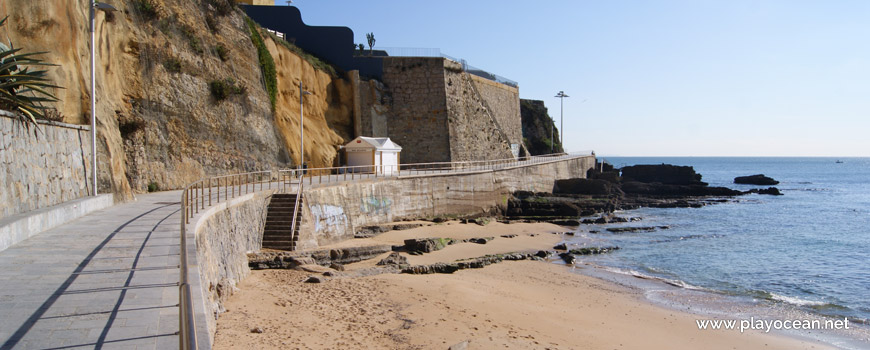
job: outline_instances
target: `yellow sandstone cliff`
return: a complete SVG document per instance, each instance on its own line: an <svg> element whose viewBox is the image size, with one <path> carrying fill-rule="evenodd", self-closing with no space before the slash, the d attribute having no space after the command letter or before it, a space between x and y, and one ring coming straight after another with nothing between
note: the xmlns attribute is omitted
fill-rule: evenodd
<svg viewBox="0 0 870 350"><path fill-rule="evenodd" d="M98 168L100 190L114 192L118 200L130 199L134 193L145 191L150 183L164 189L176 189L205 176L288 167L298 163L299 126L298 83L300 79L312 95L305 100L306 159L310 167L333 165L337 147L351 137L353 96L349 82L317 70L294 53L264 37L278 70L279 94L274 113L265 89L257 55L241 11L225 0L104 0L120 11L108 14L98 11L96 28ZM54 92L60 100L55 106L66 123L89 124L90 106L90 85L88 13L89 0L44 1L7 0L0 3L0 16L10 16L7 24L0 29L0 40L30 52L47 51L41 58L58 66L49 67L49 75L60 88ZM232 79L243 92L218 101L211 93L209 83ZM153 5L154 12L140 6L143 2Z"/></svg>

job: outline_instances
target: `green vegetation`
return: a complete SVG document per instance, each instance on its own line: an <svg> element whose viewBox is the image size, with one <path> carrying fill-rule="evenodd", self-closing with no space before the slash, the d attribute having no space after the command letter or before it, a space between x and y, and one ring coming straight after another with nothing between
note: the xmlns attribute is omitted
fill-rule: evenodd
<svg viewBox="0 0 870 350"><path fill-rule="evenodd" d="M45 52L29 53L18 53L22 48L11 49L0 43L0 108L13 112L27 126L36 125L36 118L48 119L46 114L48 107L44 106L43 102L54 102L59 100L53 95L44 89L48 88L60 88L52 84L47 77L45 70L31 70L31 67L42 66L54 66L34 57ZM4 25L8 16L0 21L0 26Z"/></svg>
<svg viewBox="0 0 870 350"><path fill-rule="evenodd" d="M198 37L196 36L193 28L187 25L182 25L180 29L182 34L188 41L191 47L196 53L201 54L205 52Z"/></svg>
<svg viewBox="0 0 870 350"><path fill-rule="evenodd" d="M220 59L225 62L229 59L229 51L226 47L221 44L217 44L219 45L215 46L215 51Z"/></svg>
<svg viewBox="0 0 870 350"><path fill-rule="evenodd" d="M277 74L274 60L265 45L259 31L259 26L252 20L249 17L245 16L245 20L249 28L252 42L257 49L259 60L259 62L264 79L267 92L269 96L272 108L274 109L276 104L277 90Z"/></svg>
<svg viewBox="0 0 870 350"><path fill-rule="evenodd" d="M181 72L182 64L181 60L175 57L169 57L164 60L163 65L165 69L169 72L173 73L177 73Z"/></svg>
<svg viewBox="0 0 870 350"><path fill-rule="evenodd" d="M212 96L218 101L223 100L227 98L231 95L241 95L246 93L246 90L244 86L238 83L232 78L227 78L222 80L215 80L210 82L209 85Z"/></svg>
<svg viewBox="0 0 870 350"><path fill-rule="evenodd" d="M159 191L159 186L156 182L152 181L147 185L147 190L149 193Z"/></svg>
<svg viewBox="0 0 870 350"><path fill-rule="evenodd" d="M370 52L369 53L371 56L373 51L373 47L375 44L376 40L373 33L371 32L369 33L367 33L366 36Z"/></svg>
<svg viewBox="0 0 870 350"><path fill-rule="evenodd" d="M153 0L134 0L134 7L145 20L153 20L159 17L160 6Z"/></svg>
<svg viewBox="0 0 870 350"><path fill-rule="evenodd" d="M272 40L288 49L301 57L317 69L327 73L333 77L339 77L336 68L330 64L307 52L295 45L285 40L278 37L272 33L266 32Z"/></svg>

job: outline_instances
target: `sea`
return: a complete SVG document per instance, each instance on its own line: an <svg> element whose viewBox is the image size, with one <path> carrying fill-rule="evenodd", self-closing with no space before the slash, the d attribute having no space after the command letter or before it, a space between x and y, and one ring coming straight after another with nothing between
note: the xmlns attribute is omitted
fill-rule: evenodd
<svg viewBox="0 0 870 350"><path fill-rule="evenodd" d="M617 279L643 289L650 300L723 318L790 319L821 318L848 319L856 331L831 332L825 331L803 332L801 336L810 336L845 349L870 349L868 326L870 322L870 158L732 157L599 157L616 167L641 164L667 164L692 166L710 186L720 186L741 190L769 187L733 184L734 177L757 174L764 174L777 180L782 196L749 194L699 208L644 208L619 212L619 216L641 218L635 222L600 225L581 225L573 236L565 235L565 241L580 246L619 246L620 250L607 254L581 257L581 265L598 266L584 270L600 276L631 276ZM656 231L612 234L606 228L623 226L670 226Z"/></svg>

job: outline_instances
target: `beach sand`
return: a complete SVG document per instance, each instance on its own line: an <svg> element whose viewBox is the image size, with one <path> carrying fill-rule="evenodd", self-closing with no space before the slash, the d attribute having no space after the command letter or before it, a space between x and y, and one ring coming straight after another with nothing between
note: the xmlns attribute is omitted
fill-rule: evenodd
<svg viewBox="0 0 870 350"><path fill-rule="evenodd" d="M390 274L353 278L336 278L318 284L302 282L312 273L292 270L255 271L239 285L239 291L226 302L227 311L218 320L214 349L446 349L455 344L468 341L467 349L824 349L829 347L820 343L755 332L741 333L737 330L698 330L695 320L705 317L667 309L645 301L639 291L573 272L565 266L539 261L507 261L480 269L462 270L452 274L415 275ZM532 249L550 249L561 237L548 232L566 231L561 227L549 224L493 224L487 226L451 224L388 232L374 238L344 242L340 245L397 243L406 238L439 237L463 238L493 236L498 237L485 245L466 243L450 246L440 251L420 256L408 256L412 265ZM347 265L350 270L371 266L380 259ZM518 234L516 238L500 238L504 234ZM263 333L251 332L259 327Z"/></svg>

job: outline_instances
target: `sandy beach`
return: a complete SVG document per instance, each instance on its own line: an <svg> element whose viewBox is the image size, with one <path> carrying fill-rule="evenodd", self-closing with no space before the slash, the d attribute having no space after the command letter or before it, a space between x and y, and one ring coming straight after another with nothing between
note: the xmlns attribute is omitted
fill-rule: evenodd
<svg viewBox="0 0 870 350"><path fill-rule="evenodd" d="M313 273L293 270L273 270L255 271L239 285L239 290L226 304L227 312L220 316L214 345L215 349L444 349L466 342L468 349L827 349L824 344L757 332L741 333L737 330L698 330L695 319L707 317L667 309L645 301L639 291L573 272L565 266L539 261L507 261L481 269L462 270L452 274L411 275L405 274L384 274L364 277L331 279L321 283L303 283ZM441 237L460 238L495 236L488 244L462 243L422 256L407 256L411 265L445 262L491 254L552 248L565 228L549 224L490 224L486 226L452 223L384 233L373 238L344 242L337 246L376 244L398 244L405 238ZM370 267L380 258L347 265L348 270ZM499 237L507 234L517 234L514 238Z"/></svg>

